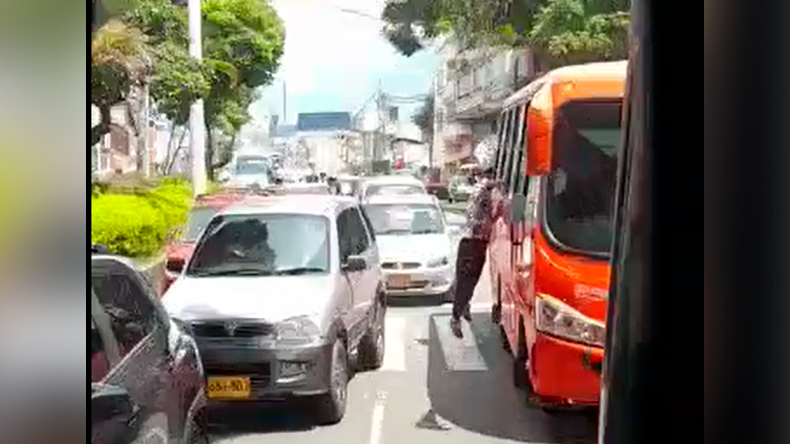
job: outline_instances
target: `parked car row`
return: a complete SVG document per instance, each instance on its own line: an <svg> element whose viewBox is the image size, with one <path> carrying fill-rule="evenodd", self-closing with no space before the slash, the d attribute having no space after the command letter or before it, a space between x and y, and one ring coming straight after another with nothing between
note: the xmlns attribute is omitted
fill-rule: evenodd
<svg viewBox="0 0 790 444"><path fill-rule="evenodd" d="M385 315L389 296L430 296L451 301L454 283L454 240L461 222L450 223L435 198L402 177L390 183L381 178L358 184L359 196L341 196L324 193L281 193L228 191L197 199L179 241L167 246L167 290L160 299L144 275L129 260L111 255L100 247L92 248L91 295L91 386L94 442L113 442L145 436L160 436L164 442L206 443L206 408L225 404L297 397L313 401L315 421L324 425L340 421L345 414L348 382L355 371L376 369L383 364Z"/></svg>

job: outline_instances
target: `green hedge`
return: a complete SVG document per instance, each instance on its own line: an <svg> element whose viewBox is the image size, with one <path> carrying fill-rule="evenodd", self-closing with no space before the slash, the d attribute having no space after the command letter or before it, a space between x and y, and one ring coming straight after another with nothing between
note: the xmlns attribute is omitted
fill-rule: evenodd
<svg viewBox="0 0 790 444"><path fill-rule="evenodd" d="M93 195L91 201L91 238L93 243L106 245L113 253L131 257L150 257L160 252L174 228L182 225L185 221L191 199L191 185L183 180L162 180L156 186L149 188L109 188Z"/></svg>

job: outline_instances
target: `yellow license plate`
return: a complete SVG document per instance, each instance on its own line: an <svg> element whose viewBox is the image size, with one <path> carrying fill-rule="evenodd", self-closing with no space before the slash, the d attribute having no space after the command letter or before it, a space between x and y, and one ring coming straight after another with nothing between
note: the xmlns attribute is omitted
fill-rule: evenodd
<svg viewBox="0 0 790 444"><path fill-rule="evenodd" d="M390 275L388 282L390 287L397 288L408 288L411 283L411 275Z"/></svg>
<svg viewBox="0 0 790 444"><path fill-rule="evenodd" d="M207 382L207 394L208 398L245 399L251 397L250 381L250 377L231 377L209 376Z"/></svg>

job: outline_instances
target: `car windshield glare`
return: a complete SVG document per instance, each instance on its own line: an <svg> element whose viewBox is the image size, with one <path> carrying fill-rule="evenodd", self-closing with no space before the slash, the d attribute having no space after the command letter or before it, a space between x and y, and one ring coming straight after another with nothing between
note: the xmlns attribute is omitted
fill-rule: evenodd
<svg viewBox="0 0 790 444"><path fill-rule="evenodd" d="M239 160L236 166L236 175L261 175L269 173L269 163L264 159L245 159L243 160Z"/></svg>
<svg viewBox="0 0 790 444"><path fill-rule="evenodd" d="M367 204L365 210L377 235L439 234L444 232L445 228L441 212L436 206L427 204Z"/></svg>
<svg viewBox="0 0 790 444"><path fill-rule="evenodd" d="M186 242L195 242L212 219L217 213L216 209L208 207L199 207L194 209L189 213L187 227L183 239Z"/></svg>
<svg viewBox="0 0 790 444"><path fill-rule="evenodd" d="M186 271L187 276L265 276L328 273L330 264L328 226L328 219L322 216L294 214L259 214L257 215L222 215L214 218L204 232Z"/></svg>
<svg viewBox="0 0 790 444"><path fill-rule="evenodd" d="M419 185L401 184L388 184L386 185L371 185L367 187L366 194L367 196L382 195L404 195L423 194L423 190Z"/></svg>

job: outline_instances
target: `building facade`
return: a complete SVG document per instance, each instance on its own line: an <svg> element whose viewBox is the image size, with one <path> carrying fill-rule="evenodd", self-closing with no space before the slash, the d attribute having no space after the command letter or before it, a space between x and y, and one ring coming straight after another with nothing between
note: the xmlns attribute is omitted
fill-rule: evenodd
<svg viewBox="0 0 790 444"><path fill-rule="evenodd" d="M435 103L434 140L435 166L440 166L447 175L453 174L461 164L474 161L474 149L483 140L496 133L497 122L504 100L509 96L545 71L529 48L482 48L470 50L462 50L449 38L440 48L441 61L435 76L434 87Z"/></svg>

